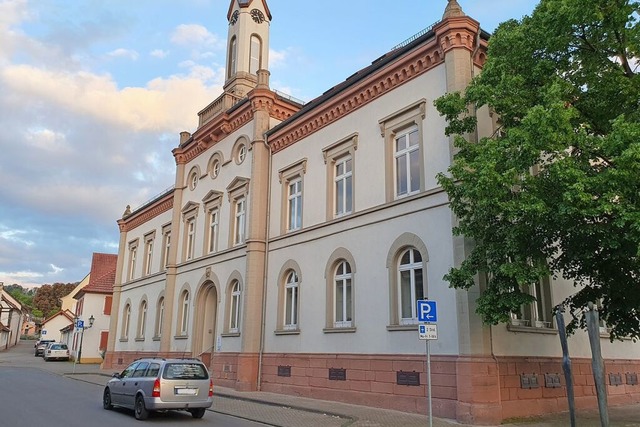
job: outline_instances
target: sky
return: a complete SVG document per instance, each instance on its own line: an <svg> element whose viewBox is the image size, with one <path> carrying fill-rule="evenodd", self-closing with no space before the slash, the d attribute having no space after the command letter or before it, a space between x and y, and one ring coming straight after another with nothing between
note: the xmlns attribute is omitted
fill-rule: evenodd
<svg viewBox="0 0 640 427"><path fill-rule="evenodd" d="M0 282L30 287L46 284L79 282L89 273L93 252L117 254L119 235L117 222L128 204L134 209L174 185L175 163L171 150L179 144L179 132L197 129L197 113L221 94L224 76L229 0L0 0ZM340 82L407 39L441 19L447 0L329 0L315 1L267 0L273 18L270 29L270 87L307 102ZM457 0L466 14L479 21L483 29L492 33L500 22L531 14L538 0Z"/></svg>

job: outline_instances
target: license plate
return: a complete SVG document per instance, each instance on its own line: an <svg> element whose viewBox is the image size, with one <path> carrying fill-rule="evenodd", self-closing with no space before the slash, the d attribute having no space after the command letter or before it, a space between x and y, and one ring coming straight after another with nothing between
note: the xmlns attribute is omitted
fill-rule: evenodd
<svg viewBox="0 0 640 427"><path fill-rule="evenodd" d="M194 396L192 395L197 395L198 389L194 388L176 388L175 390L175 394L178 395L189 395Z"/></svg>

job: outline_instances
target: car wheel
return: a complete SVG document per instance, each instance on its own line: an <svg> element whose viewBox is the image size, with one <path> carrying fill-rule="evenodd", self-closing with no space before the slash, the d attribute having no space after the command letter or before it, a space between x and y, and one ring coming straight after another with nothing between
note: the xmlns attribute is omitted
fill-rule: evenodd
<svg viewBox="0 0 640 427"><path fill-rule="evenodd" d="M189 410L189 411L193 417L193 418L198 419L202 418L204 415L206 411L206 409L204 408L196 408L198 409L193 409Z"/></svg>
<svg viewBox="0 0 640 427"><path fill-rule="evenodd" d="M103 393L103 407L105 410L109 410L113 409L112 401L111 399L110 390L106 387Z"/></svg>
<svg viewBox="0 0 640 427"><path fill-rule="evenodd" d="M134 414L136 419L139 420L144 420L148 418L149 414L145 406L144 400L142 396L138 395L136 398L135 403Z"/></svg>

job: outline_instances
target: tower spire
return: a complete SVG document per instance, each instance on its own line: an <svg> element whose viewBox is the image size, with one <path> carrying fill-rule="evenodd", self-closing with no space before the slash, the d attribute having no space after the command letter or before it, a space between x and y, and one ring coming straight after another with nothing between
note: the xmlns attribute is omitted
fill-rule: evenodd
<svg viewBox="0 0 640 427"><path fill-rule="evenodd" d="M445 9L443 16L443 20L447 18L454 17L465 16L465 14L462 9L457 0L448 0L448 3Z"/></svg>

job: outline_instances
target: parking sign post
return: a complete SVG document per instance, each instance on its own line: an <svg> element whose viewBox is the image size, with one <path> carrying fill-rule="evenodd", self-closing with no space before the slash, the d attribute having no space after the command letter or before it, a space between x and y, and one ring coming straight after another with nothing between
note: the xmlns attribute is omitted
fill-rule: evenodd
<svg viewBox="0 0 640 427"><path fill-rule="evenodd" d="M435 301L425 299L423 300L417 300L417 313L418 321L424 323L418 325L419 334L419 338L426 341L426 359L427 381L427 399L429 416L429 426L433 427L431 388L431 384L430 341L431 340L437 339L437 325L431 323L437 323L437 305Z"/></svg>

